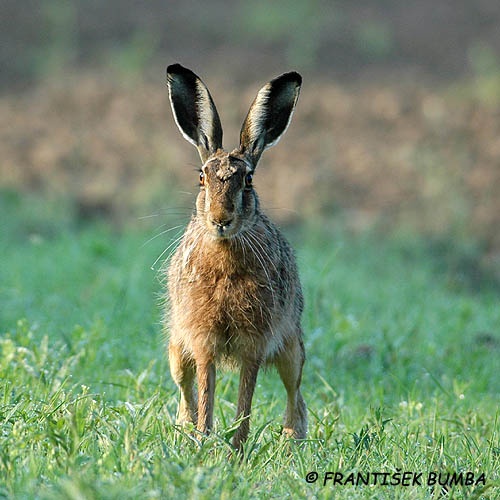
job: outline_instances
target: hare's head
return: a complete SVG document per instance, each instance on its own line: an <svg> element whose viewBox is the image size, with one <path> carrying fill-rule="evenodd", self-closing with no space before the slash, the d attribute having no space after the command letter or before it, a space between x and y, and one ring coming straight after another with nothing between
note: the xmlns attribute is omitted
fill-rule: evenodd
<svg viewBox="0 0 500 500"><path fill-rule="evenodd" d="M175 120L183 136L197 148L202 162L199 175L200 181L200 190L197 200L197 217L201 218L209 231L216 238L230 238L235 236L254 220L258 201L252 185L253 174L261 155L264 150L277 143L289 124L300 91L301 77L298 73L292 72L284 74L266 84L258 93L243 124L240 134L240 144L238 148L229 153L222 148L222 129L218 113L208 89L197 75L178 64L167 67L167 81L170 100Z"/></svg>

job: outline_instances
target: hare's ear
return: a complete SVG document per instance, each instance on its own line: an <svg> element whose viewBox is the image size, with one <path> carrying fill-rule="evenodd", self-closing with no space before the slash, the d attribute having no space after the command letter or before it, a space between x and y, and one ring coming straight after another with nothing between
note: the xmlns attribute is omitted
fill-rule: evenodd
<svg viewBox="0 0 500 500"><path fill-rule="evenodd" d="M251 106L240 132L240 150L247 155L255 167L264 150L276 144L288 127L299 95L302 78L297 72L290 72L279 76L262 87Z"/></svg>
<svg viewBox="0 0 500 500"><path fill-rule="evenodd" d="M174 64L167 67L167 83L170 101L176 123L184 137L197 148L203 163L222 146L222 129L219 116L212 98L206 86L196 74L179 64Z"/></svg>

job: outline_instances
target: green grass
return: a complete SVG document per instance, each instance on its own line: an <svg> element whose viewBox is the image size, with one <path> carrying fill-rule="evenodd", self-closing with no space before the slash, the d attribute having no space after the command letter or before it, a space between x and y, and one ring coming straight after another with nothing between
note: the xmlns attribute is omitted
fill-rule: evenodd
<svg viewBox="0 0 500 500"><path fill-rule="evenodd" d="M500 493L499 393L500 309L496 287L469 279L467 269L456 264L462 250L412 237L381 237L374 234L353 235L339 229L303 229L291 235L297 249L306 298L304 323L307 357L302 387L309 409L309 437L304 443L292 444L280 436L280 421L286 398L275 371L262 372L254 399L252 429L243 463L228 454L237 390L237 375L219 372L216 396L216 430L208 439L174 429L178 394L168 373L160 324L159 278L151 266L168 242L169 234L145 242L163 230L147 219L118 230L101 223L78 225L68 204L29 199L5 191L0 198L0 498L287 498L438 498L442 488L425 486L428 472L474 473L476 481L483 473L487 484L452 487L448 498L497 498ZM421 486L343 486L323 483L325 472L398 473L423 473ZM151 219L169 227L177 223L165 215ZM305 475L314 470L320 475L317 483L307 484Z"/></svg>

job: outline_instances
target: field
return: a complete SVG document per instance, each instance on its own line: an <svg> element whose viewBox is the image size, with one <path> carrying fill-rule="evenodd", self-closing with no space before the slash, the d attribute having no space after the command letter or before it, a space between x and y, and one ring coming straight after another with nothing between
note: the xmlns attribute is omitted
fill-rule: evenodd
<svg viewBox="0 0 500 500"><path fill-rule="evenodd" d="M169 375L161 329L160 261L152 266L177 232L161 233L186 221L187 214L174 215L168 210L141 214L123 227L97 221L82 223L68 200L42 198L5 190L0 195L2 217L0 287L0 497L11 498L333 498L440 498L444 491L438 480L447 484L450 498L498 498L500 491L500 432L498 359L500 354L498 289L494 282L479 278L463 264L474 249L395 231L385 237L368 231L354 232L325 220L314 226L289 227L287 232L297 250L306 299L304 323L307 357L303 385L309 412L309 433L307 441L294 444L279 436L285 397L277 375L271 370L260 375L254 401L251 432L243 463L229 453L238 376L220 372L216 392L216 431L207 439L175 428L177 393ZM361 473L369 484L354 486L352 473Z"/></svg>
<svg viewBox="0 0 500 500"><path fill-rule="evenodd" d="M351 499L500 499L500 3L496 0L412 0L356 1L300 0L195 2L54 0L6 1L0 17L0 465L0 499L328 498ZM214 431L208 438L175 426L178 395L169 373L162 327L162 270L191 212L197 184L198 154L180 135L170 114L164 68L175 61L194 69L209 86L222 118L225 148L234 148L242 121L257 90L270 78L294 68L303 75L303 85L292 123L279 145L264 154L254 179L265 210L282 228L296 248L306 304L303 319L307 357L302 388L308 408L309 432L305 442L290 442L280 435L286 392L273 369L260 374L254 399L251 430L243 462L231 452L238 374L218 372Z"/></svg>

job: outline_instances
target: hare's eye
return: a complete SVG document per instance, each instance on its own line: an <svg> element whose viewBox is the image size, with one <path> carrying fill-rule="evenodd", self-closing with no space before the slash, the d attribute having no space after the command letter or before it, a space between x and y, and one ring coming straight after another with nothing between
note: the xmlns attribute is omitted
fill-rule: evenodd
<svg viewBox="0 0 500 500"><path fill-rule="evenodd" d="M252 186L253 176L251 173L248 173L245 177L245 186L248 188Z"/></svg>
<svg viewBox="0 0 500 500"><path fill-rule="evenodd" d="M205 174L201 171L199 175L199 181L201 186L204 186L205 184Z"/></svg>

